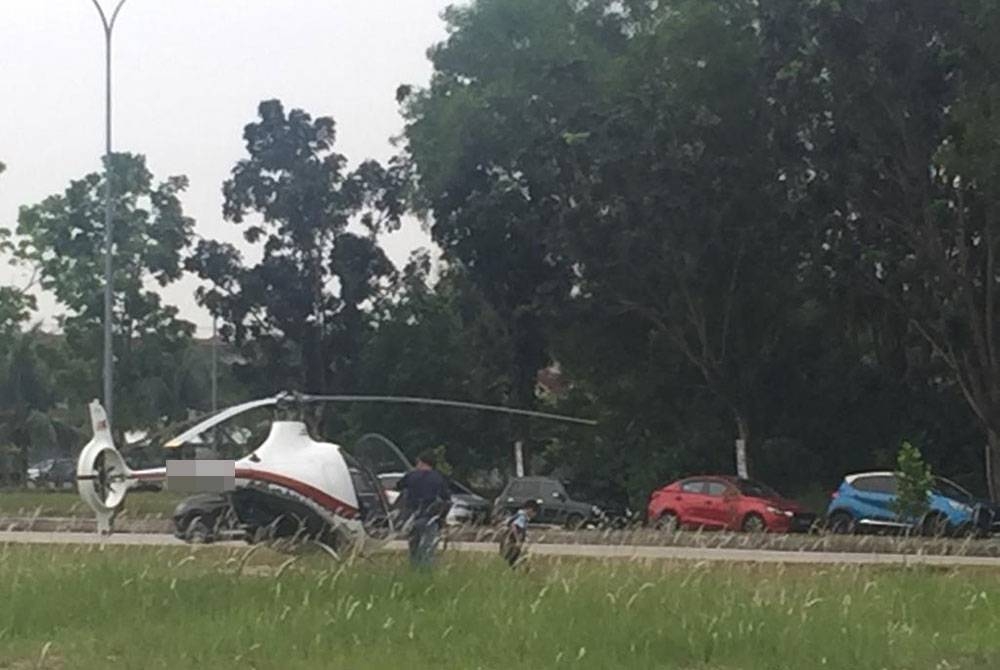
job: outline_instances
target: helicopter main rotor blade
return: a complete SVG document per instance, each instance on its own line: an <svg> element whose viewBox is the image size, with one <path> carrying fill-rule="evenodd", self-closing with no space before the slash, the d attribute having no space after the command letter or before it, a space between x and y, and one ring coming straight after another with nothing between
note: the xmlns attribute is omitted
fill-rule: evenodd
<svg viewBox="0 0 1000 670"><path fill-rule="evenodd" d="M397 396L339 395L303 395L300 399L304 402L363 402L397 404L417 404L487 411L532 417L592 426L596 426L598 421L543 412L476 403L428 398Z"/></svg>
<svg viewBox="0 0 1000 670"><path fill-rule="evenodd" d="M273 397L248 402L228 408L195 425L164 444L166 448L178 447L206 432L217 425L249 410L281 403L319 403L324 402L406 404L426 405L502 413L591 426L596 426L598 421L544 412L477 403L429 398L402 396L348 395L316 395L283 393Z"/></svg>

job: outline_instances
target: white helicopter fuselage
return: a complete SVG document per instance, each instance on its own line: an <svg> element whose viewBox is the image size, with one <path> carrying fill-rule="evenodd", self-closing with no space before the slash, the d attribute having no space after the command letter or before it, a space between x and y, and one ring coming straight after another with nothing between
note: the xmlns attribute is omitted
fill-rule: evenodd
<svg viewBox="0 0 1000 670"><path fill-rule="evenodd" d="M277 421L272 424L269 435L255 451L235 462L235 485L237 489L251 490L297 502L312 510L321 519L353 535L365 533L361 519L362 510L349 466L339 445L316 441L311 438L304 423L296 421Z"/></svg>
<svg viewBox="0 0 1000 670"><path fill-rule="evenodd" d="M347 456L338 444L313 440L305 424L299 421L274 421L267 438L254 451L234 462L233 489L226 492L240 521L254 530L269 530L285 537L307 531L311 536L321 532L328 538L332 532L340 540L364 549L377 548L386 538L370 534L364 523L365 518L388 514L388 507L375 479ZM80 495L97 513L99 532L110 532L111 520L129 489L143 482L166 480L168 491L172 482L167 467L132 471L114 446L102 406L95 402L91 406L94 437L81 453L77 472ZM213 471L211 481L218 483L218 473ZM359 496L359 486L366 495Z"/></svg>

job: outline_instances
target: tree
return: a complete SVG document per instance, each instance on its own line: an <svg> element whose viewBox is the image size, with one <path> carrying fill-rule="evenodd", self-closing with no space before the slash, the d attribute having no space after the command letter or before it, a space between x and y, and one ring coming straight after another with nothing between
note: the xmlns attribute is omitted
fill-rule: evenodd
<svg viewBox="0 0 1000 670"><path fill-rule="evenodd" d="M353 390L357 384L356 367L369 322L369 313L395 270L377 243L375 233L398 226L398 212L386 192L395 187L391 173L374 162L362 163L355 171L346 171L347 157L334 151L335 125L331 117L314 118L300 109L286 113L279 100L267 100L258 105L259 120L246 126L244 132L248 157L239 161L223 188L225 219L241 226L252 215L254 221L243 230L246 241L261 246L262 260L249 268L233 246L212 241L200 241L186 265L210 284L198 291L198 300L223 321L222 336L238 344L249 365L243 370L245 380L258 391L272 393L277 385L315 392ZM347 229L356 220L368 234L357 234Z"/></svg>
<svg viewBox="0 0 1000 670"><path fill-rule="evenodd" d="M19 472L23 476L28 463L29 449L33 446L44 447L50 452L61 452L78 437L71 418L58 408L58 385L53 363L58 364L58 355L43 340L37 327L26 332L18 332L5 339L3 349L0 353L0 445L11 445L16 449Z"/></svg>
<svg viewBox="0 0 1000 670"><path fill-rule="evenodd" d="M160 387L177 372L174 358L190 344L193 324L178 318L177 308L162 304L159 294L150 288L152 282L164 287L182 275L182 252L189 246L194 220L184 215L178 195L187 187L187 178L176 175L156 185L142 155L115 154L111 161L112 192L116 194L114 230L114 325L116 430L155 424L163 420L180 418L200 398L187 398L172 406L162 406ZM68 347L79 357L66 394L80 403L99 396L103 314L103 213L104 173L93 173L72 182L65 192L20 209L17 230L20 240L16 249L16 258L36 270L41 288L51 292L68 313L60 317Z"/></svg>
<svg viewBox="0 0 1000 670"><path fill-rule="evenodd" d="M931 470L924 462L919 450L907 441L903 441L897 456L897 475L898 489L896 498L894 502L895 511L902 519L922 520L929 509L929 496L933 481Z"/></svg>
<svg viewBox="0 0 1000 670"><path fill-rule="evenodd" d="M430 285L431 262L429 254L422 251L412 254L378 316L361 356L358 391L365 393L450 398L494 404L503 402L506 368L503 345L496 342L497 319L466 277L453 268L443 268L435 285ZM455 471L464 477L509 461L508 441L509 419L480 412L408 406L362 404L349 409L350 432L343 437L349 442L372 429L389 437L413 458L425 448L442 447Z"/></svg>
<svg viewBox="0 0 1000 670"><path fill-rule="evenodd" d="M405 100L407 150L417 176L421 202L433 214L432 232L449 259L460 264L514 331L519 398L532 394L535 373L554 352L546 322L564 325L574 313L587 313L587 329L598 320L641 322L645 336L681 356L725 409L739 439L750 441L760 410L755 404L771 361L784 343L789 310L794 310L800 230L787 215L788 186L780 181L768 101L760 95L768 74L761 66L756 2L648 2L480 1L447 14L451 37L431 52L436 72L429 89L410 91ZM632 359L630 366L649 365L648 361Z"/></svg>
<svg viewBox="0 0 1000 670"><path fill-rule="evenodd" d="M8 342L12 340L20 330L23 323L27 321L31 313L35 309L36 303L34 296L11 286L0 286L0 341Z"/></svg>
<svg viewBox="0 0 1000 670"><path fill-rule="evenodd" d="M990 138L998 131L996 115L1000 101L995 89L997 53L991 32L1000 24L1000 12L991 2L948 2L815 3L807 13L786 4L769 21L776 47L775 66L779 95L796 123L795 141L787 144L795 172L807 186L802 204L820 224L825 250L821 261L828 276L880 302L946 368L944 378L959 390L982 427L989 444L986 472L992 497L1000 497L1000 341L995 326L1000 276L996 269L1000 230L997 205L1000 152Z"/></svg>

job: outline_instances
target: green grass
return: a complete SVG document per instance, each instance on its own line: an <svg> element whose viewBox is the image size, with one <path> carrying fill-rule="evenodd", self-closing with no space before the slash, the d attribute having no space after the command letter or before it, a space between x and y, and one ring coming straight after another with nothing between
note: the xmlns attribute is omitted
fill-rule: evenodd
<svg viewBox="0 0 1000 670"><path fill-rule="evenodd" d="M93 511L85 505L76 490L54 491L17 489L13 490L0 490L0 516L32 516L36 514L40 516L65 517L93 517ZM159 492L140 491L129 493L125 500L123 517L134 518L169 518L176 504L187 495L163 491Z"/></svg>
<svg viewBox="0 0 1000 670"><path fill-rule="evenodd" d="M404 668L504 669L571 668L793 669L984 670L1000 667L1000 582L995 571L792 566L534 559L527 573L513 574L494 556L449 555L433 574L413 574L399 555L382 556L341 566L320 555L292 560L264 549L201 548L67 547L8 545L0 547L0 668L327 668L331 669Z"/></svg>

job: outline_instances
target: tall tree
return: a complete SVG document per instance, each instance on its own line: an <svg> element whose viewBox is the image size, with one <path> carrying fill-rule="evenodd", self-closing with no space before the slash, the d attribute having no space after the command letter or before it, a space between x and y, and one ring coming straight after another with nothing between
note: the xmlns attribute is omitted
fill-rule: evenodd
<svg viewBox="0 0 1000 670"><path fill-rule="evenodd" d="M236 224L246 224L244 239L261 247L262 258L256 265L245 267L241 254L231 245L210 241L200 242L187 265L210 283L198 292L199 301L224 320L223 336L237 342L248 362L245 372L261 391L274 392L274 384L316 392L353 389L357 381L355 371L368 321L366 314L395 270L376 241L376 232L398 226L398 213L384 192L392 187L390 174L371 160L348 172L346 157L334 151L335 127L332 117L313 118L301 109L286 113L279 100L266 100L258 106L258 119L243 130L248 156L237 163L223 189L225 218ZM357 234L347 229L352 222L360 223L366 234Z"/></svg>
<svg viewBox="0 0 1000 670"><path fill-rule="evenodd" d="M799 125L788 151L798 173L809 183L803 205L822 225L827 275L882 303L946 369L944 377L960 391L982 427L989 444L986 472L993 498L1000 496L1000 338L997 332L1000 232L997 203L1000 192L1000 151L991 139L998 130L996 115L1000 107L996 84L998 55L992 32L1000 25L1000 12L993 2L943 2L915 1L816 3L807 11L781 3L768 22L776 57L777 92Z"/></svg>
<svg viewBox="0 0 1000 670"><path fill-rule="evenodd" d="M300 109L287 112L278 100L267 100L258 105L258 120L245 126L244 135L248 157L239 161L223 187L225 219L239 225L245 224L244 237L249 243L259 245L263 258L249 267L234 246L213 241L200 242L187 265L210 284L198 291L199 301L224 320L223 336L238 343L247 361L246 378L260 392L273 392L276 385L316 392L335 390L350 391L355 387L357 362L369 323L368 313L395 270L375 239L376 232L398 226L398 211L386 193L393 188L391 173L374 162L363 162L355 171L347 171L347 158L334 150L335 124L331 117L314 118ZM359 222L366 234L350 232L350 223Z"/></svg>
<svg viewBox="0 0 1000 670"><path fill-rule="evenodd" d="M541 322L563 323L582 304L589 318L638 321L652 338L682 356L726 409L735 436L750 441L758 409L755 402L769 363L784 341L787 311L794 308L798 232L786 215L787 194L773 159L769 104L759 95L766 73L761 66L756 3L748 1L591 2L482 0L447 14L451 37L431 53L436 70L431 86L405 98L408 148L425 204L433 215L432 232L450 257L463 264L510 323L526 320L514 349L534 353L524 361L520 387L527 393L527 379L551 353Z"/></svg>
<svg viewBox="0 0 1000 670"><path fill-rule="evenodd" d="M431 257L424 250L412 254L377 319L374 330L364 349L358 390L368 393L451 398L496 404L503 401L505 393L505 343L496 339L497 318L471 283L454 268L441 268L441 276L431 285ZM345 438L349 440L361 432L377 431L393 439L414 458L424 448L444 447L447 462L462 476L510 462L505 435L509 428L509 419L479 412L408 406L358 405L350 410L350 424L355 432Z"/></svg>
<svg viewBox="0 0 1000 670"><path fill-rule="evenodd" d="M114 325L116 431L181 417L198 399L187 399L179 405L163 406L160 390L164 379L175 373L174 357L190 344L194 326L178 317L177 308L164 304L151 284L165 286L182 276L182 254L189 245L194 220L184 215L179 197L188 184L184 176L174 176L156 185L143 157L125 153L112 156L111 166L112 191L115 195L113 303ZM67 394L81 403L100 395L100 369L103 314L103 199L105 174L93 173L72 182L64 193L51 196L36 205L22 207L18 217L16 257L36 270L41 288L51 292L68 313L59 318L69 347L80 357L79 374Z"/></svg>

